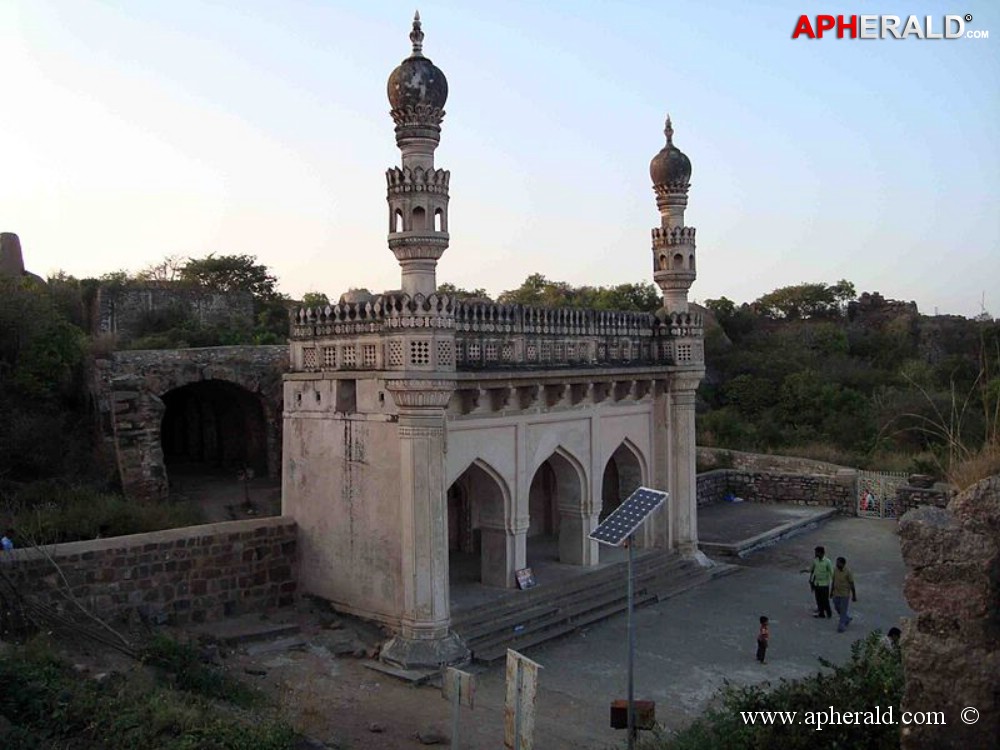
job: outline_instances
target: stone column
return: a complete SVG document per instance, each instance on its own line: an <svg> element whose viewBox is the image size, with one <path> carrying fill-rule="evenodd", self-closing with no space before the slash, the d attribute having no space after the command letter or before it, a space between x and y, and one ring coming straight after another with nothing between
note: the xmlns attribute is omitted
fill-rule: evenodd
<svg viewBox="0 0 1000 750"><path fill-rule="evenodd" d="M702 375L700 371L696 373L686 372L676 372L669 382L671 444L670 457L670 482L671 502L675 509L675 524L672 530L673 546L683 554L694 554L698 548L697 511L695 408L696 390Z"/></svg>
<svg viewBox="0 0 1000 750"><path fill-rule="evenodd" d="M381 660L408 669L437 668L442 664L461 663L468 660L469 650L450 629L450 614L445 471L445 409L455 388L454 380L388 380L387 387L399 408L400 482L400 525L403 592L400 632L382 649Z"/></svg>

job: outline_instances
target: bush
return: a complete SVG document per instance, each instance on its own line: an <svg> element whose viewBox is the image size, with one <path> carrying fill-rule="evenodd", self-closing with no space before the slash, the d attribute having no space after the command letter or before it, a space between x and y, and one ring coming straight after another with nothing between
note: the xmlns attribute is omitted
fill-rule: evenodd
<svg viewBox="0 0 1000 750"><path fill-rule="evenodd" d="M12 724L3 737L3 747L21 750L41 750L45 748L73 748L77 750L248 750L292 750L298 738L285 723L254 716L253 724L239 720L219 704L187 691L134 684L120 674L101 681L88 679L76 673L71 666L38 641L0 657L0 714L8 718Z"/></svg>
<svg viewBox="0 0 1000 750"><path fill-rule="evenodd" d="M18 539L35 544L50 544L142 533L203 523L201 512L192 503L140 503L131 501L120 495L99 492L91 488L64 484L57 481L39 481L13 489L0 487L0 505L3 509L3 515L10 518Z"/></svg>
<svg viewBox="0 0 1000 750"><path fill-rule="evenodd" d="M881 634L877 631L853 644L851 658L845 665L836 666L821 658L820 663L834 671L795 681L782 680L775 688L769 685L740 687L728 685L720 692L721 707L709 711L686 729L671 737L660 735L642 744L643 750L763 750L768 747L786 750L823 750L827 748L868 748L874 750L886 750L899 748L899 726L890 724L824 724L821 732L817 731L815 722L808 723L809 715L832 708L840 713L882 711L892 707L895 720L899 721L904 682L899 649L889 650L881 644ZM796 712L797 723L750 724L744 720L742 712L779 711Z"/></svg>

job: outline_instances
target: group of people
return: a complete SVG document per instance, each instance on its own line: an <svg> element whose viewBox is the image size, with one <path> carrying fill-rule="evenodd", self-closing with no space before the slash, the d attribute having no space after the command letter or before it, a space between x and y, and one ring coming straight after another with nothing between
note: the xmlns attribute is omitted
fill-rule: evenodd
<svg viewBox="0 0 1000 750"><path fill-rule="evenodd" d="M846 558L837 556L835 564L827 557L823 546L817 546L814 551L815 557L810 567L801 572L809 572L809 583L814 595L817 609L814 618L832 618L831 600L839 618L837 632L844 632L852 619L849 613L850 602L857 602L857 597L853 573L847 566Z"/></svg>
<svg viewBox="0 0 1000 750"><path fill-rule="evenodd" d="M834 564L826 555L825 548L818 545L815 549L815 558L810 567L801 572L809 572L809 583L815 598L816 607L815 618L832 618L834 608L839 616L837 632L844 632L853 618L849 614L850 603L857 601L857 597L853 573L847 566L846 558L839 556ZM762 615L759 620L760 626L757 637L757 660L761 663L766 663L766 654L770 639L769 617ZM898 628L893 628L889 635L890 639L894 635L893 643L898 643L899 633Z"/></svg>

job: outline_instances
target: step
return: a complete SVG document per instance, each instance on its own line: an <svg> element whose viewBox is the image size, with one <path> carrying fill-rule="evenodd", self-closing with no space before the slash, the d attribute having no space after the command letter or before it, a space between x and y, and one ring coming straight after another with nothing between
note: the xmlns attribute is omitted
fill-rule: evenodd
<svg viewBox="0 0 1000 750"><path fill-rule="evenodd" d="M561 608L546 618L537 621L515 633L509 630L497 631L482 637L469 640L467 644L474 652L478 649L486 649L498 644L520 639L533 634L544 632L562 624L574 622L594 611L603 611L610 608L616 611L624 611L627 607L627 593L619 592L613 596L603 596L599 598L590 598ZM655 595L645 590L635 592L635 602L644 601L650 597L655 600Z"/></svg>
<svg viewBox="0 0 1000 750"><path fill-rule="evenodd" d="M206 639L231 647L244 644L297 636L301 631L300 625L293 622L277 622L260 619L260 615L250 615L209 622L187 628L188 631Z"/></svg>
<svg viewBox="0 0 1000 750"><path fill-rule="evenodd" d="M561 599L558 603L554 603L544 609L533 607L521 613L515 613L493 627L480 626L472 630L461 631L468 641L479 641L496 633L505 633L513 630L514 626L523 626L522 630L531 630L549 623L554 619L565 618L568 613L574 613L590 607L599 607L616 600L625 598L627 593L624 587L614 586L606 586L597 590L586 592L578 592L575 596Z"/></svg>
<svg viewBox="0 0 1000 750"><path fill-rule="evenodd" d="M611 566L581 575L564 583L555 591L544 585L525 591L512 591L500 599L472 608L454 613L452 621L455 629L471 629L482 623L487 623L520 612L537 603L550 605L603 585L620 585L624 588L626 583L627 563L616 563ZM677 557L648 554L637 559L634 568L636 580L641 581L652 573L670 569L685 562Z"/></svg>
<svg viewBox="0 0 1000 750"><path fill-rule="evenodd" d="M486 650L473 651L473 657L474 661L489 663L496 661L505 657L508 647L520 651L533 647L576 631L583 627L614 616L628 609L625 603L590 612L586 615L548 630L531 634L526 637L514 639L502 645L498 645ZM636 607L657 601L654 595L647 595L642 598L637 598L635 602Z"/></svg>

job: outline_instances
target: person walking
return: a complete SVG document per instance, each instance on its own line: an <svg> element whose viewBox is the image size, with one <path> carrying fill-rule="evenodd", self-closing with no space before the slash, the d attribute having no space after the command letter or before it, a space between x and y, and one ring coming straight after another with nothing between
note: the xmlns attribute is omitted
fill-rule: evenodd
<svg viewBox="0 0 1000 750"><path fill-rule="evenodd" d="M846 567L846 558L838 557L836 561L836 565L832 578L831 592L834 606L840 618L836 632L844 632L852 619L848 612L851 601L856 602L857 598L853 573Z"/></svg>
<svg viewBox="0 0 1000 750"><path fill-rule="evenodd" d="M832 612L830 602L830 587L833 575L833 564L826 556L824 546L817 546L814 551L815 557L810 568L802 572L809 572L809 583L814 594L817 610L814 618L832 618Z"/></svg>

